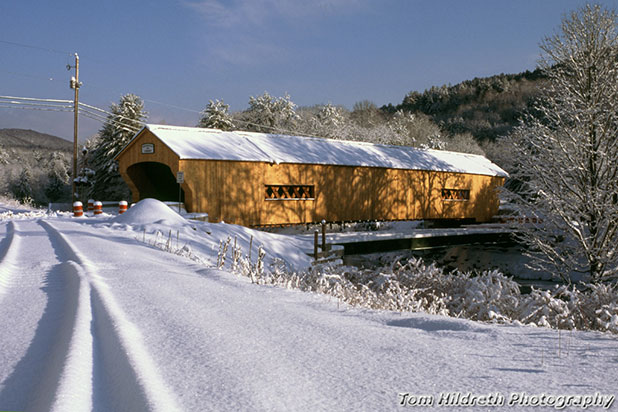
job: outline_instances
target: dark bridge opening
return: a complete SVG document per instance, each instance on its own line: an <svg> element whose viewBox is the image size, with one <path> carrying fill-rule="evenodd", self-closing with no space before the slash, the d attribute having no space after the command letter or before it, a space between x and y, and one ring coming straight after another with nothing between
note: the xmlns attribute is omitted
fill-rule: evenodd
<svg viewBox="0 0 618 412"><path fill-rule="evenodd" d="M164 164L156 162L143 162L132 165L127 169L127 173L139 192L140 200L146 198L154 198L163 201L178 201L179 189L176 179L170 168ZM181 201L184 202L185 195L183 190L181 190Z"/></svg>

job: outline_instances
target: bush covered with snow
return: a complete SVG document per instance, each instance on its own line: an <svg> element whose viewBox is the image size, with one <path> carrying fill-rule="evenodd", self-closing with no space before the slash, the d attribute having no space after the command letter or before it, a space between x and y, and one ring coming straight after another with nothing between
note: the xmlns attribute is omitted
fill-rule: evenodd
<svg viewBox="0 0 618 412"><path fill-rule="evenodd" d="M261 247L257 263L253 263L233 247L228 265L236 273L250 278L254 283L279 286L330 295L349 305L382 310L424 312L489 322L515 323L563 329L597 330L618 333L618 286L609 284L587 285L581 290L571 286L558 286L552 290L533 289L530 294L521 294L518 283L497 271L485 271L481 273L447 273L433 264L427 265L420 259L412 258L404 264L397 263L375 270L336 265L317 265L305 272L292 272L284 264L275 264L265 270L263 263L264 253ZM219 254L218 264L220 268L226 266L227 249L223 244Z"/></svg>

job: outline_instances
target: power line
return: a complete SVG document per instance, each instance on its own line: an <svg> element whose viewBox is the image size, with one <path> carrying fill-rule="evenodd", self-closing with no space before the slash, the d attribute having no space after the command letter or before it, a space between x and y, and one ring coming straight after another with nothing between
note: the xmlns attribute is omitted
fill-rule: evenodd
<svg viewBox="0 0 618 412"><path fill-rule="evenodd" d="M0 96L0 108L15 109L24 109L55 112L74 112L73 101L69 100L8 96ZM85 103L81 103L77 113L91 119L96 120L102 123L109 123L126 131L135 132L140 130L142 126L136 126L132 123L136 121L121 115L112 113L103 109Z"/></svg>
<svg viewBox="0 0 618 412"><path fill-rule="evenodd" d="M32 101L45 102L66 103L73 103L73 101L71 100L48 99L36 98L25 97L7 96L1 96L0 94L0 99L8 99L15 100Z"/></svg>
<svg viewBox="0 0 618 412"><path fill-rule="evenodd" d="M55 108L30 107L26 106L4 105L1 101L0 104L0 108L19 109L37 110L41 111L60 112L71 112L73 111L72 107L71 109L62 109L61 107Z"/></svg>
<svg viewBox="0 0 618 412"><path fill-rule="evenodd" d="M136 132L142 129L140 127L120 121L108 118L97 113L90 111L86 110L82 110L78 113L93 120L95 120L105 124L106 123L110 123L115 126L127 131Z"/></svg>
<svg viewBox="0 0 618 412"><path fill-rule="evenodd" d="M85 107L86 108L85 112L91 116L99 119L103 122L112 122L122 126L126 128L136 129L137 132L141 128L131 125L137 120L130 118L104 110L95 106L89 105L85 103L81 103L79 107Z"/></svg>
<svg viewBox="0 0 618 412"><path fill-rule="evenodd" d="M142 100L145 102L148 102L157 104L177 109L200 114L203 112L192 109L179 106L161 102L153 100L143 98Z"/></svg>
<svg viewBox="0 0 618 412"><path fill-rule="evenodd" d="M91 112L80 111L79 115L98 121L102 123L110 123L116 127L120 128L120 129L134 133L138 132L142 127L137 127L116 121L110 120L102 117Z"/></svg>
<svg viewBox="0 0 618 412"><path fill-rule="evenodd" d="M72 53L55 49L22 43L8 41L4 40L0 40L0 43L8 44L13 46L32 49L40 50L59 54L66 55L72 55Z"/></svg>
<svg viewBox="0 0 618 412"><path fill-rule="evenodd" d="M39 75L35 75L4 70L0 70L0 72L16 76L34 79L39 80L54 81L58 81L52 77L41 76Z"/></svg>
<svg viewBox="0 0 618 412"><path fill-rule="evenodd" d="M33 102L24 102L8 101L6 102L0 102L1 103L7 105L11 105L15 107L46 107L73 110L72 106L56 104L35 103Z"/></svg>

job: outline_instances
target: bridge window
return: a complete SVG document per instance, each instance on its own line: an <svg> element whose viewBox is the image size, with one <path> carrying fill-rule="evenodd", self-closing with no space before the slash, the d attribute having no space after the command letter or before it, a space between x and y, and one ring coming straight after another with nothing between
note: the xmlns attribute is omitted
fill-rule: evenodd
<svg viewBox="0 0 618 412"><path fill-rule="evenodd" d="M265 200L313 200L315 196L314 185L265 185Z"/></svg>
<svg viewBox="0 0 618 412"><path fill-rule="evenodd" d="M468 201L470 198L470 190L466 189L454 189L442 188L442 199L446 201Z"/></svg>

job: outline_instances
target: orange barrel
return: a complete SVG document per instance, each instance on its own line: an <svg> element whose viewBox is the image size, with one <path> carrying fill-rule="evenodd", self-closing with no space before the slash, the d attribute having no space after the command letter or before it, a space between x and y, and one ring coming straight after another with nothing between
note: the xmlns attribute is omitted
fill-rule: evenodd
<svg viewBox="0 0 618 412"><path fill-rule="evenodd" d="M77 201L73 203L73 209L74 217L82 217L83 215L83 206L82 202L78 201Z"/></svg>
<svg viewBox="0 0 618 412"><path fill-rule="evenodd" d="M89 199L88 202L88 206L87 210L90 212L93 211L94 207L94 201L93 199Z"/></svg>
<svg viewBox="0 0 618 412"><path fill-rule="evenodd" d="M94 203L94 215L98 215L102 214L102 202L98 201L97 201L95 202Z"/></svg>
<svg viewBox="0 0 618 412"><path fill-rule="evenodd" d="M122 200L122 201L119 202L119 209L118 213L121 214L122 214L127 211L128 205L127 201Z"/></svg>

